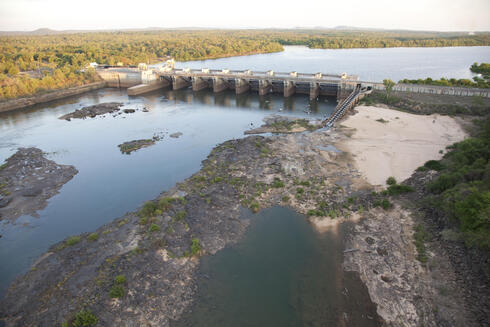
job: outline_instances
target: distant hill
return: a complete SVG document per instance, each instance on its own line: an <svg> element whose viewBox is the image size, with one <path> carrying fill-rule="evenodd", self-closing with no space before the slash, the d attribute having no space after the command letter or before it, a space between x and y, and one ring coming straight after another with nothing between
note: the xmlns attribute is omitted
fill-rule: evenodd
<svg viewBox="0 0 490 327"><path fill-rule="evenodd" d="M299 26L292 28L240 28L196 27L189 26L187 27L174 27L176 28L160 27L132 28L124 29L110 29L88 30L56 30L48 28L41 28L31 31L0 31L0 36L15 35L48 35L65 34L84 33L107 32L128 32L151 31L190 30L195 31L204 30L202 31L217 30L268 30L281 31L308 30L312 31L316 30L321 31L355 31L378 32L417 33L430 33L453 34L464 34L469 33L464 31L456 32L448 32L428 31L393 29L372 28L349 26L344 26L329 27L318 26L312 27L305 27ZM489 33L485 31L471 33L473 34L478 33Z"/></svg>

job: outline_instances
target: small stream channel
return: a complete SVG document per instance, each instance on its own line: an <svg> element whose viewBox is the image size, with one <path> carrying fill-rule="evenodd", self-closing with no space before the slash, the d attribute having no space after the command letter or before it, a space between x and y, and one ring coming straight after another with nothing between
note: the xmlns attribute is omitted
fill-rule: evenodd
<svg viewBox="0 0 490 327"><path fill-rule="evenodd" d="M336 229L325 233L318 233L308 222L305 217L288 208L280 207L273 207L262 211L255 216L244 238L236 244L226 248L215 255L201 258L201 262L198 293L192 307L182 316L181 320L172 323L171 327L209 326L380 326L375 305L371 302L366 288L354 273L347 273L342 270L343 250L343 239L349 229L349 224L343 224Z"/></svg>

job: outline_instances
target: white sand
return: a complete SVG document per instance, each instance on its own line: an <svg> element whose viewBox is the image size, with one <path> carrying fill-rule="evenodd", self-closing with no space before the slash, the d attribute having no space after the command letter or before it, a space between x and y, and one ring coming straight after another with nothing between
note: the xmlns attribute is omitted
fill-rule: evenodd
<svg viewBox="0 0 490 327"><path fill-rule="evenodd" d="M465 139L466 134L454 118L436 114L428 116L416 115L388 109L369 106L358 106L356 114L347 118L341 125L357 129L352 137L338 145L339 149L353 153L357 168L371 185L384 185L387 178L393 175L399 183L412 175L414 170L429 160L433 159L437 160L444 156L438 151L445 150L446 146ZM381 118L390 122L384 123L375 121Z"/></svg>

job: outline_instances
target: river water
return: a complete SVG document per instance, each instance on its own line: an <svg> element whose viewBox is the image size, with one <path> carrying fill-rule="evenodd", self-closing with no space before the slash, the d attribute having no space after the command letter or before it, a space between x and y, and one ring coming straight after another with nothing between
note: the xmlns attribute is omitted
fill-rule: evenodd
<svg viewBox="0 0 490 327"><path fill-rule="evenodd" d="M304 117L325 117L335 108L335 100L322 98L317 102L310 104L307 96L296 95L287 100L276 94L260 98L257 94L247 94L237 97L231 92L215 95L208 91L193 93L188 90L174 92L167 90L137 97L128 97L125 90L105 89L88 93L80 96L10 113L0 114L0 162L13 154L18 147L36 146L46 152L48 157L58 163L74 165L80 172L60 190L59 194L50 199L46 208L38 212L38 217L21 216L15 223L2 222L0 229L0 296L4 292L12 279L29 268L30 264L51 245L69 236L90 231L130 211L199 170L201 162L215 145L229 139L243 137L243 132L253 126L258 126L265 116L275 113ZM279 53L180 63L176 66L286 71L335 73L344 72L360 75L361 79L379 81L386 77L396 80L403 78L448 77L467 78L472 76L468 68L473 62L490 61L490 47L323 50L314 50L303 47L286 47L286 51ZM91 119L67 121L56 119L62 115L84 106L111 101L123 102L126 108L147 108L149 112L139 111L114 117L110 115ZM127 155L121 154L117 145L126 141L151 137L158 133L166 136L155 145ZM167 136L174 132L184 133L178 140Z"/></svg>
<svg viewBox="0 0 490 327"><path fill-rule="evenodd" d="M257 214L246 234L244 240L233 246L228 247L213 256L206 256L201 259L199 289L194 303L178 322L172 322L171 327L264 326L348 326L369 327L380 326L375 307L372 303L366 288L353 273L345 273L342 269L342 240L350 225L345 224L328 232L319 233L314 230L304 217L287 208L272 207Z"/></svg>

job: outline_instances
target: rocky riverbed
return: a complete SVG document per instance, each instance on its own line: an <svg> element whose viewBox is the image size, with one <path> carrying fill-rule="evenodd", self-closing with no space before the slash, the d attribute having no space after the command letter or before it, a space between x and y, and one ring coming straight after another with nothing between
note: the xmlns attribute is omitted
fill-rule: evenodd
<svg viewBox="0 0 490 327"><path fill-rule="evenodd" d="M47 204L47 200L59 192L60 188L67 182L73 178L78 172L73 166L65 165L60 165L51 160L46 159L44 154L40 149L34 148L19 148L16 153L6 160L4 164L0 166L0 220L6 220L13 221L18 217L22 215L35 215L37 211L43 209Z"/></svg>
<svg viewBox="0 0 490 327"><path fill-rule="evenodd" d="M115 112L120 110L124 103L114 102L109 102L107 103L103 103L85 107L81 109L78 109L73 112L64 115L59 117L59 119L63 119L69 121L72 119L83 119L88 117L93 118L97 116Z"/></svg>
<svg viewBox="0 0 490 327"><path fill-rule="evenodd" d="M321 121L310 121L306 119L300 119L293 117L284 116L278 115L272 115L264 118L264 124L260 127L248 130L243 133L246 134L253 134L276 133L298 133L308 131L313 131L321 127Z"/></svg>
<svg viewBox="0 0 490 327"><path fill-rule="evenodd" d="M0 315L7 326L21 326L25 325L54 326L73 319L80 310L90 310L103 326L168 326L170 319L178 319L191 302L196 288L197 269L200 255L215 253L227 245L238 241L249 224L249 220L240 218L240 212L246 207L255 212L262 208L277 204L290 206L300 212L323 219L336 219L341 216L347 216L361 204L347 200L352 194L368 194L370 190L350 163L348 153L322 150L328 145L346 136L342 133L317 132L316 133L283 135L266 138L257 136L225 142L214 149L204 162L201 171L153 201L146 203L138 212L130 213L102 227L93 233L73 237L55 245L35 263L27 274L18 278L10 287L0 306ZM117 276L125 276L122 283Z"/></svg>
<svg viewBox="0 0 490 327"><path fill-rule="evenodd" d="M152 201L147 202L136 212L129 213L93 232L72 237L54 245L34 263L29 272L14 281L0 304L0 320L7 326L55 326L89 316L104 326L168 326L170 320L177 320L189 306L196 291L200 256L214 253L241 239L251 221L240 214L247 208L254 212L273 205L288 206L307 216L314 226L334 228L336 223L354 218L359 219L348 242L344 265L346 271L359 275L366 285L372 300L378 305L378 319L390 326L436 326L443 322L466 321L467 313L459 315L457 298L452 302L454 306L438 306L440 299L434 297L434 276L430 274L429 268L418 261L413 236L415 213L401 202L386 211L378 207L379 195L354 166L351 154L337 150L335 146L348 140L353 133L352 129L339 126L332 130L319 130L309 133L273 135L269 137L253 136L225 142L212 150L200 171ZM440 275L439 283L443 283L453 271L449 269Z"/></svg>

